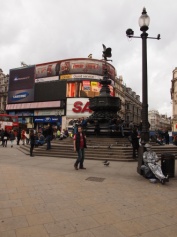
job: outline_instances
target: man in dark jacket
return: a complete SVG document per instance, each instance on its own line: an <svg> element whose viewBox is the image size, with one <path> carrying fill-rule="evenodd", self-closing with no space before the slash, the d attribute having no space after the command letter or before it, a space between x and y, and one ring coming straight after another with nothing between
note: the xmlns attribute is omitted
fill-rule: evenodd
<svg viewBox="0 0 177 237"><path fill-rule="evenodd" d="M139 138L140 138L137 131L137 128L135 127L132 132L131 136L131 140L133 149L133 157L135 160L136 156L136 151L138 155L139 143Z"/></svg>
<svg viewBox="0 0 177 237"><path fill-rule="evenodd" d="M74 152L76 152L77 150L78 156L78 157L74 165L74 167L77 171L78 169L78 163L79 165L79 169L87 169L83 166L84 160L84 154L85 150L83 150L87 147L86 144L86 137L82 130L82 127L80 126L78 126L78 132L75 134L73 140L74 138Z"/></svg>
<svg viewBox="0 0 177 237"><path fill-rule="evenodd" d="M21 138L21 128L19 128L17 132L17 145L19 145Z"/></svg>
<svg viewBox="0 0 177 237"><path fill-rule="evenodd" d="M51 141L53 138L53 131L51 123L49 126L48 124L48 128L46 130L46 135L47 149L46 150L52 149L51 148Z"/></svg>

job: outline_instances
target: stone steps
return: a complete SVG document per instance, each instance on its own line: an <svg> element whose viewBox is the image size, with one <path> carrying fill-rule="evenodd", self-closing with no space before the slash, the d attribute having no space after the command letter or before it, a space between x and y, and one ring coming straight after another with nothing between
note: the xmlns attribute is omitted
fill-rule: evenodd
<svg viewBox="0 0 177 237"><path fill-rule="evenodd" d="M88 138L87 141L87 149L85 149L85 155L86 159L95 160L99 160L122 161L128 161L130 162L135 160L132 157L132 147L130 143L127 138L123 138L119 139L115 138ZM53 140L51 144L52 144L52 149L50 150L46 150L46 144L43 145L36 148L34 148L34 155L41 156L46 156L60 158L76 159L77 157L77 153L74 153L73 148L73 139L69 138L62 140ZM170 153L175 154L176 159L177 157L177 146L169 145L160 146L155 145L154 144L153 149L157 154L160 157L162 153ZM20 150L24 153L28 155L29 155L29 149L30 149L29 145L24 145L26 146L20 146L19 149Z"/></svg>

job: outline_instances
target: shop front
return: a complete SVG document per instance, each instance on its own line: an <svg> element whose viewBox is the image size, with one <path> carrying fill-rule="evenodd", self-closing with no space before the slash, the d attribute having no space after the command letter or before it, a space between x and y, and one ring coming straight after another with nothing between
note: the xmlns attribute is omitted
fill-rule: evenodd
<svg viewBox="0 0 177 237"><path fill-rule="evenodd" d="M41 128L45 128L48 124L51 124L54 129L60 128L62 125L62 117L64 114L64 109L45 109L43 110L34 110L34 127L37 131L41 129Z"/></svg>

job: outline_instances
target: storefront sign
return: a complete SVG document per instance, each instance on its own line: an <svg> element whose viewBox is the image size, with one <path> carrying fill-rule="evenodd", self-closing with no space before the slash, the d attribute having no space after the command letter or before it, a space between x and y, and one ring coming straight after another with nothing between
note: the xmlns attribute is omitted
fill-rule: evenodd
<svg viewBox="0 0 177 237"><path fill-rule="evenodd" d="M90 116L92 112L89 107L89 99L87 98L68 98L67 101L67 118L68 116L70 117L74 116L75 117L85 117Z"/></svg>
<svg viewBox="0 0 177 237"><path fill-rule="evenodd" d="M64 115L64 109L57 109L59 110L55 109L50 109L52 110L34 110L34 116L46 116L51 115L56 116L60 116Z"/></svg>
<svg viewBox="0 0 177 237"><path fill-rule="evenodd" d="M73 79L89 79L102 80L103 78L103 76L88 74L67 74L65 75L60 75L60 80Z"/></svg>
<svg viewBox="0 0 177 237"><path fill-rule="evenodd" d="M35 79L35 83L46 82L50 81L54 81L59 80L59 76L55 76L51 77L39 78Z"/></svg>
<svg viewBox="0 0 177 237"><path fill-rule="evenodd" d="M60 122L61 119L57 117L34 117L34 122L37 123L55 123Z"/></svg>

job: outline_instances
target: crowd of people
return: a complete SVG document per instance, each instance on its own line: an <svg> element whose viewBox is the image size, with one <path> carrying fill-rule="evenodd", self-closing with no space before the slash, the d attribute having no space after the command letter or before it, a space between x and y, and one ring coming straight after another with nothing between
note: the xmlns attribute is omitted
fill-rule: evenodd
<svg viewBox="0 0 177 237"><path fill-rule="evenodd" d="M33 151L34 147L40 146L46 143L47 145L47 150L51 149L51 143L52 139L57 139L57 138L61 140L68 137L69 135L68 130L64 128L62 132L61 133L61 128L55 129L53 128L51 124L50 124L45 127L39 129L38 132L34 129L24 129L20 128L12 130L3 129L0 129L0 139L2 147L7 147L8 141L10 141L11 148L12 148L15 142L15 140L17 145L30 145L30 155L32 156Z"/></svg>
<svg viewBox="0 0 177 237"><path fill-rule="evenodd" d="M9 140L11 144L11 147L13 147L13 144L16 137L15 132L12 130L9 131L5 130L2 128L0 131L0 136L1 144L3 147L7 147L7 141Z"/></svg>

